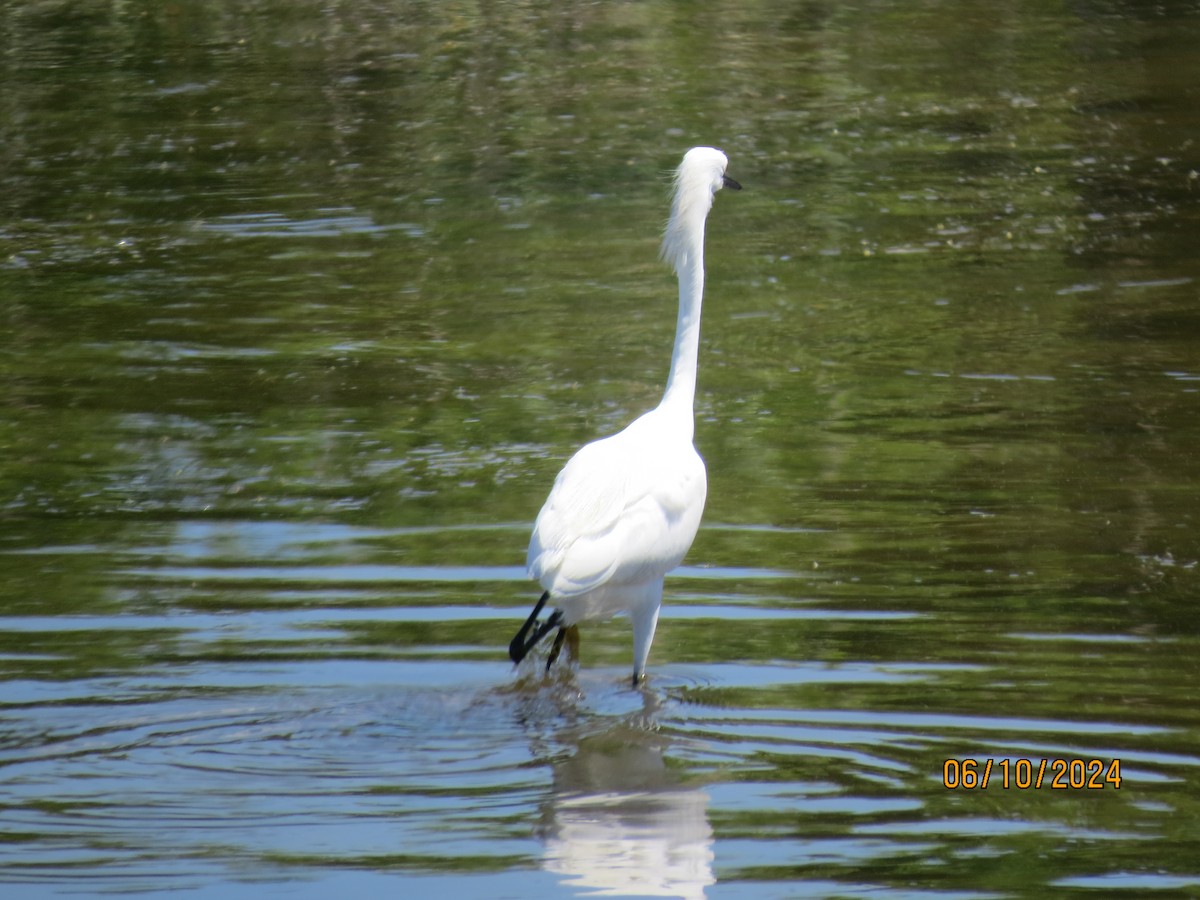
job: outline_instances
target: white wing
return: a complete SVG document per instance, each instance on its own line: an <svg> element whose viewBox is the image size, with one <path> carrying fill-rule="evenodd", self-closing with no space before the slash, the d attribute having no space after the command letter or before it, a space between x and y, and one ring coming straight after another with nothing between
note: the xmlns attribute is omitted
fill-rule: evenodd
<svg viewBox="0 0 1200 900"><path fill-rule="evenodd" d="M575 596L608 584L636 584L661 576L679 564L690 547L700 521L706 494L705 465L690 442L667 432L653 410L618 434L586 445L577 452L560 473L534 527L526 563L530 574L555 596Z"/></svg>

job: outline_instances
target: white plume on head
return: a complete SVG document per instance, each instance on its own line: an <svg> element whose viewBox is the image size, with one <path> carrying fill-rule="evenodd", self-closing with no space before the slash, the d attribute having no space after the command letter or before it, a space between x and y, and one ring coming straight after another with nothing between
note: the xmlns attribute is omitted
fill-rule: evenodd
<svg viewBox="0 0 1200 900"><path fill-rule="evenodd" d="M671 264L677 273L681 272L689 258L699 254L703 246L704 234L704 222L712 205L715 192L722 187L728 160L723 151L710 147L694 147L686 153L674 176L674 191L670 216L664 235L660 255L663 260Z"/></svg>

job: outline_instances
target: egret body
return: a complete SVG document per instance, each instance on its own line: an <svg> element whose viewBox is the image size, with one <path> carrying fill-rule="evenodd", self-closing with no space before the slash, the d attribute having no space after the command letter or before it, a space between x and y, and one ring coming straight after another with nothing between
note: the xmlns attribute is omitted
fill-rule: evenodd
<svg viewBox="0 0 1200 900"><path fill-rule="evenodd" d="M643 677L660 610L665 575L682 561L696 534L706 498L706 470L693 444L695 394L704 276L704 225L717 190L741 186L725 174L728 159L719 149L698 147L688 150L676 172L671 212L662 243L661 257L673 266L679 281L679 305L676 334L667 385L660 404L618 433L585 445L565 464L536 520L527 555L527 570L545 591L510 645L510 657L517 663L549 632L559 629L546 668L557 658L567 630L580 623L628 612L633 626L633 684ZM548 601L556 608L544 623L537 618Z"/></svg>

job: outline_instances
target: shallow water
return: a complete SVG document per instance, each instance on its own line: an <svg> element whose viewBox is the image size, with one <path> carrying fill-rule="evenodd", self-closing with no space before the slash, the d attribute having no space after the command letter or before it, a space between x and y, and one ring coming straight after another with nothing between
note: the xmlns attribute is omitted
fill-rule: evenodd
<svg viewBox="0 0 1200 900"><path fill-rule="evenodd" d="M190 3L0 3L0 241L0 891L7 897L177 893L224 898L382 892L455 897L585 896L965 898L1200 895L1200 717L1196 702L1200 360L1198 300L1200 8L1194 3L633 4ZM719 195L712 216L696 428L710 483L706 521L684 566L670 580L645 690L629 689L630 633L623 619L584 628L579 660L549 676L508 664L507 643L537 594L521 569L530 524L559 466L580 443L618 428L658 399L669 357L675 288L655 256L670 167L694 143L722 145L746 191Z"/></svg>

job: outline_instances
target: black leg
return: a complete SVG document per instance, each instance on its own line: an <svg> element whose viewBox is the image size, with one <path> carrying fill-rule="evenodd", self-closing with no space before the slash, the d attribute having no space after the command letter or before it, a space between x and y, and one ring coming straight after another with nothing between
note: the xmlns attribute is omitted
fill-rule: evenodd
<svg viewBox="0 0 1200 900"><path fill-rule="evenodd" d="M546 662L546 671L547 674L559 655L566 636L566 627L560 627L554 641Z"/></svg>
<svg viewBox="0 0 1200 900"><path fill-rule="evenodd" d="M537 623L537 617L549 597L549 592L545 592L539 600L530 616L519 630L510 643L509 651L510 657L517 664L551 631L561 626L563 616L561 610L555 610L545 623ZM532 636L528 636L529 631L535 624L537 627Z"/></svg>
<svg viewBox="0 0 1200 900"><path fill-rule="evenodd" d="M545 623L540 624L532 637L528 639L520 654L522 658L540 642L548 633L561 625L562 615L561 611L555 610Z"/></svg>
<svg viewBox="0 0 1200 900"><path fill-rule="evenodd" d="M550 596L547 590L537 602L528 618L518 631L510 643L509 651L510 657L514 663L519 663L538 640L527 643L526 639L529 631L537 622L537 618Z"/></svg>

